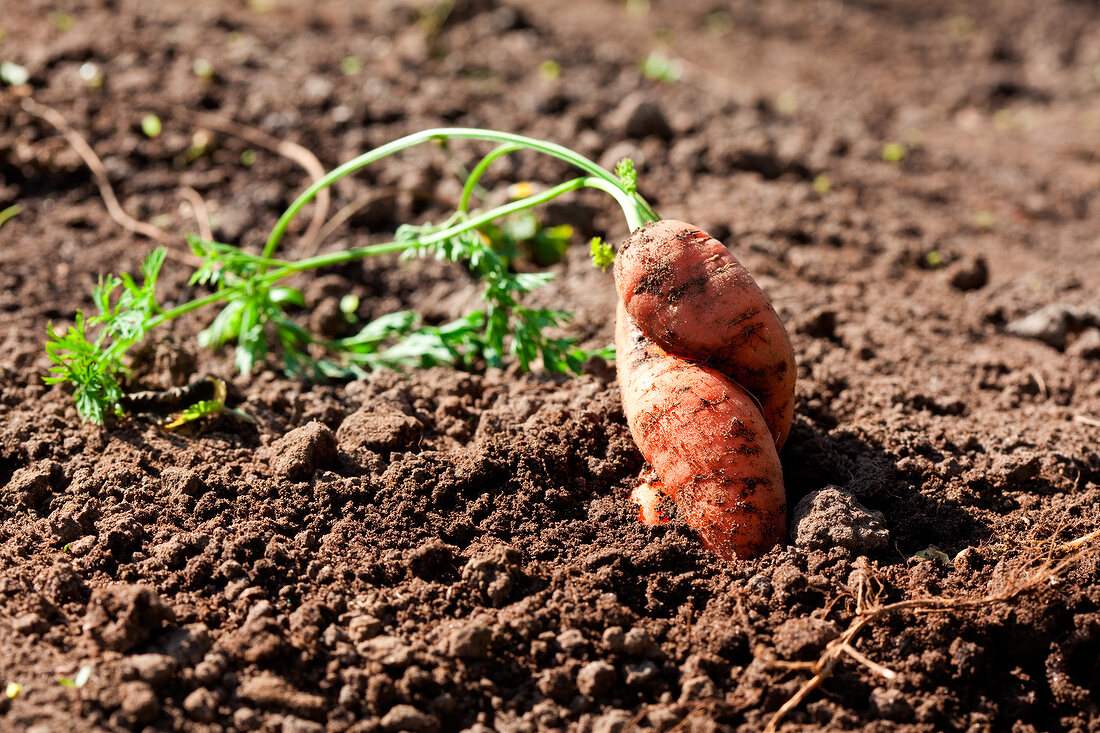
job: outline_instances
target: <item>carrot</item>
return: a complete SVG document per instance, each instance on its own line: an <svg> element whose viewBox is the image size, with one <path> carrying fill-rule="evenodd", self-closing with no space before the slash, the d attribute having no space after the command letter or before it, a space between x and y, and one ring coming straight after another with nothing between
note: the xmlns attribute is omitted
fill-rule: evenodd
<svg viewBox="0 0 1100 733"><path fill-rule="evenodd" d="M631 432L642 453L661 479L641 484L632 497L641 506L640 518L650 525L662 520L659 508L661 491L674 501L687 524L698 531L705 546L724 558L758 556L779 542L785 534L785 495L777 449L753 397L726 375L710 367L669 354L643 334L620 301L616 329L617 370L624 407Z"/></svg>
<svg viewBox="0 0 1100 733"><path fill-rule="evenodd" d="M661 220L639 227L621 246L615 260L614 273L620 298L642 332L670 354L697 360L725 374L759 401L762 414L778 451L788 436L792 419L796 373L793 350L782 322L759 286L725 246L695 226L676 220Z"/></svg>

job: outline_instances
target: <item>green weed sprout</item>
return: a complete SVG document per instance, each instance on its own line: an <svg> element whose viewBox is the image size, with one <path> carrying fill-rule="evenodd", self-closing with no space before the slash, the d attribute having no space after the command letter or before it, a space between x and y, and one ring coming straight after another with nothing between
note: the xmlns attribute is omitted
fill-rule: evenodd
<svg viewBox="0 0 1100 733"><path fill-rule="evenodd" d="M374 369L442 365L471 368L477 365L500 366L511 356L525 370L540 362L547 371L578 371L591 353L578 348L572 339L547 335L571 318L565 310L528 307L522 303L524 295L552 280L553 274L518 272L512 266L522 242L535 262L555 261L571 235L569 227L542 227L530 210L565 194L588 187L606 192L620 205L631 231L658 217L637 191L637 177L632 162L623 161L614 174L564 146L515 134L474 128L438 128L415 133L373 149L336 168L309 187L280 215L259 255L228 244L188 237L192 249L203 260L189 281L211 292L166 310L156 300L156 284L166 252L161 249L150 255L141 266L141 285L128 275L102 277L92 295L97 312L89 317L78 311L73 325L61 333L49 324L46 351L53 365L45 382L71 384L78 413L86 420L100 425L108 416L121 416L127 351L158 326L202 307L221 305L221 309L199 336L200 344L212 348L234 343L236 369L247 374L267 358L272 347L281 354L287 374L310 378L356 378ZM399 226L392 241L294 260L277 258L278 245L294 218L319 192L349 174L386 157L422 143L449 144L454 139L497 143L466 176L457 210L443 223ZM354 336L322 341L287 315L288 307L305 305L301 291L279 283L290 276L386 253L401 253L404 258L427 257L464 264L482 284L481 307L450 323L430 326L408 311L387 314L363 325ZM470 208L483 174L499 158L525 149L558 158L581 170L582 175L537 191L530 185L515 186L520 195L506 203L483 211ZM596 266L606 268L614 255L606 244L591 245ZM609 357L609 348L595 352Z"/></svg>

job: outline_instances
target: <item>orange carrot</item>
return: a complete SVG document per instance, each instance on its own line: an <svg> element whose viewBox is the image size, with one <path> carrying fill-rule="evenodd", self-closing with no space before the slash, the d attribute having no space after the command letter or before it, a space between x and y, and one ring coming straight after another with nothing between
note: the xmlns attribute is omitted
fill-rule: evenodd
<svg viewBox="0 0 1100 733"><path fill-rule="evenodd" d="M640 485L632 497L641 507L640 518L650 525L662 520L659 508L661 490L674 501L682 518L699 533L706 547L725 558L757 556L778 543L785 534L785 495L777 449L755 401L739 384L715 369L671 355L644 335L620 301L616 329L617 370L624 407L631 432L642 453L661 479Z"/></svg>
<svg viewBox="0 0 1100 733"><path fill-rule="evenodd" d="M723 373L757 399L776 449L781 449L789 433L793 412L796 369L791 345L782 322L765 295L746 270L724 245L690 224L672 220L662 220L644 225L633 233L620 248L615 261L614 272L620 298L642 332L670 354L698 361Z"/></svg>

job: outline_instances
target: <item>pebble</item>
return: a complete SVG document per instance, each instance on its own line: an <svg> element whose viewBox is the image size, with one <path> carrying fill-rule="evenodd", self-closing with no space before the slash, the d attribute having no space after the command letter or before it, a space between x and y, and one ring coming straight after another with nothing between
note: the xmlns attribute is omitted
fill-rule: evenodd
<svg viewBox="0 0 1100 733"><path fill-rule="evenodd" d="M1008 323L1005 328L1006 332L1012 335L1041 341L1059 350L1065 349L1069 333L1082 330L1089 327L1100 327L1100 309L1086 309L1060 303L1046 306L1027 316Z"/></svg>
<svg viewBox="0 0 1100 733"><path fill-rule="evenodd" d="M1081 358L1091 360L1100 360L1100 329L1092 328L1082 333L1067 349L1067 354Z"/></svg>

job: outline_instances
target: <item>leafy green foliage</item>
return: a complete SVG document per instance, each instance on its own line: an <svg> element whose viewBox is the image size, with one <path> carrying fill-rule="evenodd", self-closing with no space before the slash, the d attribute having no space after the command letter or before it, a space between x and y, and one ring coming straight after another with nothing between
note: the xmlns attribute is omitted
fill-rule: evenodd
<svg viewBox="0 0 1100 733"><path fill-rule="evenodd" d="M477 230L470 230L433 244L424 245L419 241L431 231L431 227L408 227L398 231L398 237L409 240L408 256L434 256L438 259L465 263L471 272L484 286L482 298L486 308L470 313L466 318L438 329L416 332L414 343L422 344L425 348L438 346L452 355L452 363L470 365L480 357L488 366L500 367L508 353L515 357L524 370L540 359L547 371L579 371L589 353L575 347L574 339L548 337L545 331L562 327L569 316L565 311L549 309L532 309L518 303L523 295L550 282L555 276L551 273L531 273L513 272L510 267L516 255L515 239L503 230L490 230L496 237ZM551 235L565 239L564 231ZM431 353L443 353L432 347Z"/></svg>
<svg viewBox="0 0 1100 733"><path fill-rule="evenodd" d="M624 189L627 193L632 195L636 193L637 189L637 171L631 158L624 158L616 165L616 173L619 177Z"/></svg>
<svg viewBox="0 0 1100 733"><path fill-rule="evenodd" d="M590 257L594 265L604 271L614 263L615 254L610 244L604 243L600 237L594 237L590 242Z"/></svg>
<svg viewBox="0 0 1100 733"><path fill-rule="evenodd" d="M268 352L266 324L271 323L287 359L288 369L293 365L310 361L304 350L313 339L308 332L288 317L285 312L288 306L304 306L304 299L301 292L293 288L273 286L265 275L268 267L286 264L282 261L266 259L226 244L207 241L191 235L188 239L194 253L205 259L189 280L192 285L208 285L225 292L227 303L211 324L198 335L200 346L216 348L232 341L237 341L235 365L241 373L249 374L256 364L264 360Z"/></svg>
<svg viewBox="0 0 1100 733"><path fill-rule="evenodd" d="M671 57L663 51L656 50L645 56L640 65L640 69L643 75L648 79L668 84L674 83L680 79L684 70L682 61Z"/></svg>
<svg viewBox="0 0 1100 733"><path fill-rule="evenodd" d="M129 348L144 337L149 320L160 311L155 295L156 282L167 251L162 248L151 253L141 265L143 283L139 285L128 273L120 276L109 275L100 279L91 296L98 312L94 317L86 318L81 310L76 313L74 325L62 333L55 331L52 324L48 325L47 355L54 365L44 380L49 384L68 382L74 386L74 400L78 411L85 420L102 425L108 414L119 414L118 403L122 396L120 380L127 372L122 360Z"/></svg>
<svg viewBox="0 0 1100 733"><path fill-rule="evenodd" d="M545 226L530 209L583 186L611 192L633 226L657 216L637 192L637 172L628 158L617 166L618 181L591 161L557 146L494 131L458 129L453 136L505 142L465 179L464 192L472 191L485 167L499 155L528 147L577 165L591 174L536 193L524 182L519 196L489 211L469 213L467 196L444 223L400 226L393 241L292 261L269 258L290 220L319 190L369 162L421 142L434 142L447 150L451 136L445 130L416 133L361 155L318 181L289 207L274 228L261 256L227 244L189 237L190 248L202 259L189 282L210 292L165 311L157 304L155 288L166 251L157 249L141 266L141 284L127 274L103 276L93 291L96 315L77 313L73 325L61 333L48 325L47 354L53 363L47 383L70 382L78 410L85 419L98 423L132 408L120 385L128 374L123 357L153 327L204 306L220 304L221 309L198 337L200 344L213 348L234 343L236 368L247 375L273 351L282 355L287 374L314 378L362 376L372 369L452 365L469 368L502 366L511 357L525 370L540 362L549 371L578 371L592 354L610 357L610 349L591 352L579 349L573 339L560 335L571 314L560 309L530 307L527 296L553 279L552 273L526 271L560 262L574 233L570 226ZM424 323L414 312L402 311L361 323L358 298L349 292L341 299L340 310L346 326L360 326L354 336L326 341L316 337L292 318L293 309L306 307L301 291L276 284L293 273L399 250L407 257L433 257L465 266L481 286L481 307L449 323ZM172 427L226 410L223 400L206 399L173 416ZM605 269L613 262L614 251L596 238L589 245L594 264ZM207 154L213 140L197 134L182 162ZM142 128L150 137L159 132L157 121L147 116ZM11 208L0 212L0 222L19 211Z"/></svg>

